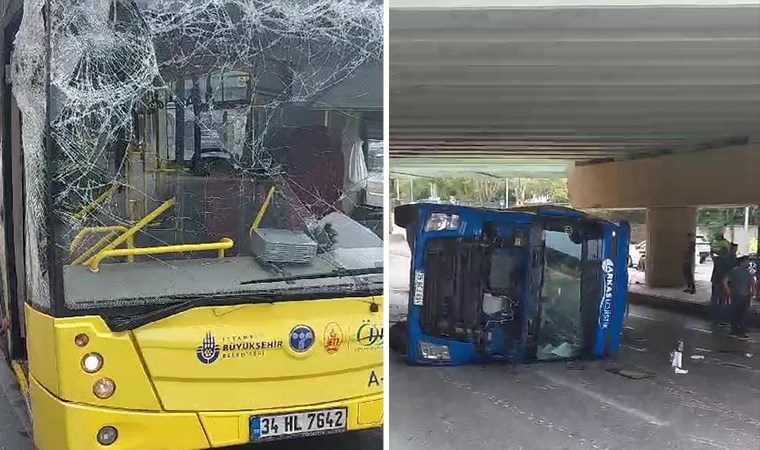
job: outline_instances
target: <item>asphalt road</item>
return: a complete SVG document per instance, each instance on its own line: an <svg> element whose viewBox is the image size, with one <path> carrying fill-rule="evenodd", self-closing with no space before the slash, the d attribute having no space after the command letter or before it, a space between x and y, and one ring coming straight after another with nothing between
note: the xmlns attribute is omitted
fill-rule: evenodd
<svg viewBox="0 0 760 450"><path fill-rule="evenodd" d="M758 333L752 333L754 342L737 342L721 335L714 336L705 323L642 307L632 307L619 364L624 367L654 373L654 378L635 380L606 372L604 363L588 363L580 367L557 362L513 367L503 365L469 366L450 368L409 367L397 357L390 360L390 448L396 450L481 448L488 449L652 449L736 450L760 448L760 345L756 342ZM685 338L687 375L676 375L670 370L668 356L678 338ZM704 360L696 361L689 359L694 354L704 355Z"/></svg>
<svg viewBox="0 0 760 450"><path fill-rule="evenodd" d="M30 438L21 423L20 417L27 417L23 401L12 373L3 360L0 360L0 450L35 450ZM296 448L300 450L320 450L324 449L345 450L383 450L383 434L382 430L365 431L355 432L345 434L302 439L298 440L286 440L264 444L237 446L228 450L284 450ZM141 450L151 450L147 448Z"/></svg>
<svg viewBox="0 0 760 450"><path fill-rule="evenodd" d="M324 449L347 450L383 450L383 440L382 429L350 433L343 435L328 436L296 440L287 440L265 444L241 446L230 448L228 450L285 450L295 448L302 450L320 450ZM13 411L5 395L0 389L0 450L34 450L34 447Z"/></svg>
<svg viewBox="0 0 760 450"><path fill-rule="evenodd" d="M5 396L0 391L0 450L34 450L29 439L19 421L10 406ZM4 361L0 361L0 363L4 363Z"/></svg>
<svg viewBox="0 0 760 450"><path fill-rule="evenodd" d="M285 440L266 444L262 444L233 447L228 450L291 450L295 448L299 450L321 450L325 449L346 450L382 450L383 446L383 435L382 430L357 432L340 435L311 438L299 440Z"/></svg>
<svg viewBox="0 0 760 450"><path fill-rule="evenodd" d="M591 362L583 364L547 363L513 367L504 365L464 366L449 368L410 367L393 353L390 363L389 408L390 448L394 450L523 449L648 449L739 450L760 448L760 333L753 329L751 342L741 342L728 338L724 330L713 331L706 322L674 313L633 305L626 321L622 350L617 362ZM408 259L402 245L392 246L390 282L391 321L402 319L407 299ZM686 375L675 375L669 365L669 354L679 339L684 339ZM605 371L612 365L653 374L651 378L635 380ZM691 355L704 355L703 360L691 360Z"/></svg>

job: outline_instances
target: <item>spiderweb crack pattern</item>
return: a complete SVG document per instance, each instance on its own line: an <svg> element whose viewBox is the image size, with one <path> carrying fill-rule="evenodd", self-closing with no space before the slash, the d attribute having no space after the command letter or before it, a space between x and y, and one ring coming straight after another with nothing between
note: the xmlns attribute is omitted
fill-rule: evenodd
<svg viewBox="0 0 760 450"><path fill-rule="evenodd" d="M112 149L118 142L134 140L131 131L140 120L139 112L173 104L174 115L181 111L193 120L202 135L214 138L237 171L249 177L265 175L278 179L284 197L307 225L314 223L319 197L306 204L293 190L309 191L279 165L266 144L273 131L272 121L283 108L319 101L320 95L351 77L363 65L381 61L383 46L382 2L358 0L49 0L49 12L44 0L25 0L22 23L16 37L11 72L14 95L23 118L22 132L26 186L26 256L30 296L49 304L47 279L45 205L49 183L53 186L54 219L58 246L64 248L82 228L94 224L76 213L112 186L125 186L158 202L157 194L131 184L126 176L129 154L113 163ZM227 108L223 121L203 120L199 113L210 116L225 82L212 83L210 75L205 78L205 93L196 79L211 73L247 75L245 102ZM245 116L254 107L267 112L256 136L231 143L223 137L229 127L245 127ZM103 204L95 225L129 224L114 205ZM47 171L48 137L55 146L52 170ZM48 120L46 76L49 63L50 109ZM194 80L189 90L184 86L187 76ZM45 26L48 13L50 21L48 42Z"/></svg>

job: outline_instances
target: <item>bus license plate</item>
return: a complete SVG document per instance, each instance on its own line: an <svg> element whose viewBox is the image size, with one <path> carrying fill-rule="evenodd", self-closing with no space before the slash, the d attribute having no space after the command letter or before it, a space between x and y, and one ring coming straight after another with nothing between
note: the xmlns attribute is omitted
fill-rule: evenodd
<svg viewBox="0 0 760 450"><path fill-rule="evenodd" d="M258 441L314 435L340 433L346 431L347 411L345 407L332 409L252 417L250 421L251 429L251 440Z"/></svg>

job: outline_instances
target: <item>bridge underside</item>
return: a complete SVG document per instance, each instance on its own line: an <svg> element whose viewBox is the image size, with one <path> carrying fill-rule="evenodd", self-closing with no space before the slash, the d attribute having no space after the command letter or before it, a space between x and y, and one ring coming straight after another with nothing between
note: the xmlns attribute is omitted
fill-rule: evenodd
<svg viewBox="0 0 760 450"><path fill-rule="evenodd" d="M760 6L756 0L731 0L731 6L719 0L668 0L666 7L653 0L606 0L607 7L589 0L390 0L390 176L568 177L572 205L583 208L648 208L648 285L658 287L682 284L682 256L687 232L695 230L696 206L760 204L760 75Z"/></svg>
<svg viewBox="0 0 760 450"><path fill-rule="evenodd" d="M623 160L740 144L760 138L760 7L755 1L728 7L696 0L667 2L682 6L659 6L650 1L640 1L640 6L618 6L629 2L607 0L611 6L583 6L583 2L541 1L523 1L521 6L505 7L497 0L399 0L390 4L390 150L392 174L399 176L481 175L508 176L565 176L574 162Z"/></svg>

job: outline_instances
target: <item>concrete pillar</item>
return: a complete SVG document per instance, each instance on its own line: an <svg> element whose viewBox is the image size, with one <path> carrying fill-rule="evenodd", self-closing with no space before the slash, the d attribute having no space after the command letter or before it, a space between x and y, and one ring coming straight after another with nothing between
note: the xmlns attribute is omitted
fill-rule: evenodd
<svg viewBox="0 0 760 450"><path fill-rule="evenodd" d="M686 249L688 233L695 233L697 209L692 207L661 207L657 208L648 208L646 220L647 230L646 259L646 284L650 287L674 287L685 286L682 267L684 250Z"/></svg>

